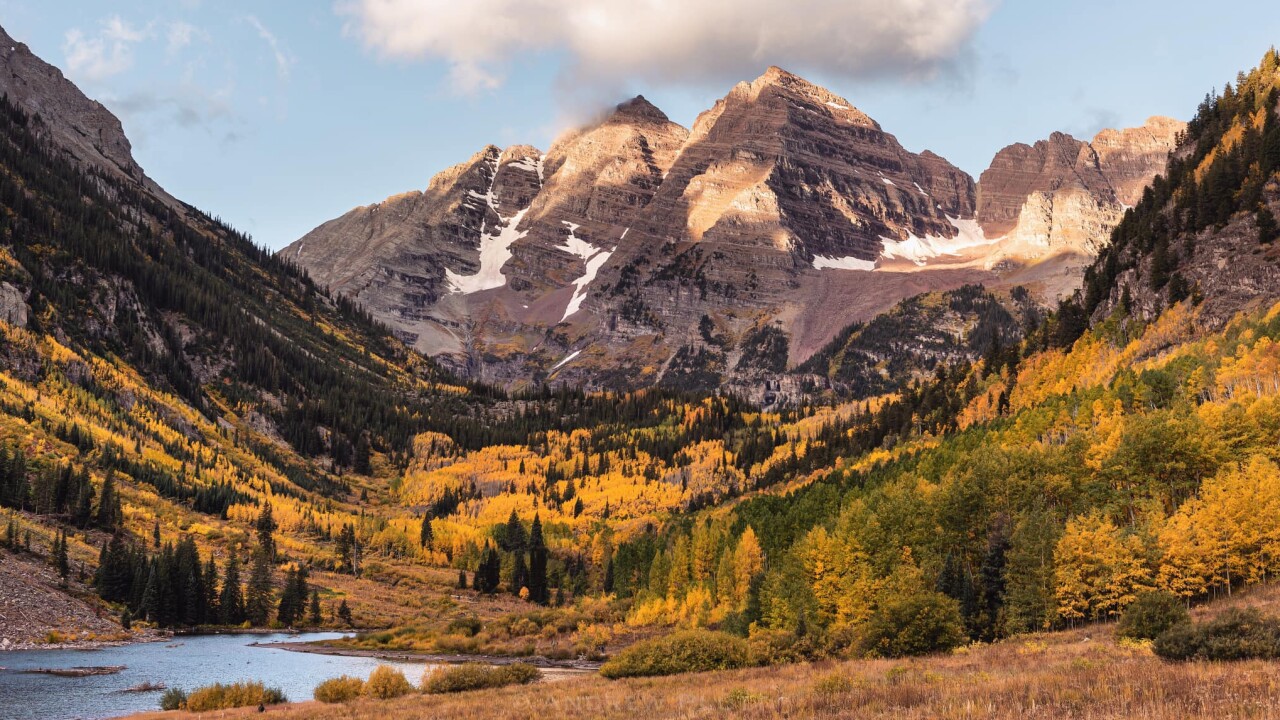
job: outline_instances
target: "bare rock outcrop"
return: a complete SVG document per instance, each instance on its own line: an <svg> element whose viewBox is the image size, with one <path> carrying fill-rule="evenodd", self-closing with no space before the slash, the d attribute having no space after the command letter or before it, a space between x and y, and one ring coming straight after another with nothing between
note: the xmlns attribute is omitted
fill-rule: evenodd
<svg viewBox="0 0 1280 720"><path fill-rule="evenodd" d="M54 145L63 149L83 166L89 166L136 183L174 209L182 209L181 203L165 192L147 176L133 158L131 145L118 118L98 102L87 97L56 67L47 63L32 53L26 45L15 40L0 27L0 92L31 115L40 117L39 131L51 133Z"/></svg>

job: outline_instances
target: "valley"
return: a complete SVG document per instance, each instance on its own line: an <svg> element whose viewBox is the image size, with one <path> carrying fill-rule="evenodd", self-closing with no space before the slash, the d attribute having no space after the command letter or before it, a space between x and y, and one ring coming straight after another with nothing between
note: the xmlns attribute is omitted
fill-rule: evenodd
<svg viewBox="0 0 1280 720"><path fill-rule="evenodd" d="M134 160L121 121L19 41L0 31L0 601L0 690L30 717L105 717L163 707L161 717L267 715L275 717L825 717L1264 717L1274 713L1280 639L1280 222L1280 55L1273 49L1178 121L1154 116L1143 126L1006 146L976 180L933 152L913 153L848 100L777 67L736 85L686 129L639 96L548 146L489 146L413 191L345 213L277 252L160 188ZM77 678L21 671L75 664L118 668ZM287 640L309 647L249 648L250 636ZM74 708L58 692L84 694Z"/></svg>

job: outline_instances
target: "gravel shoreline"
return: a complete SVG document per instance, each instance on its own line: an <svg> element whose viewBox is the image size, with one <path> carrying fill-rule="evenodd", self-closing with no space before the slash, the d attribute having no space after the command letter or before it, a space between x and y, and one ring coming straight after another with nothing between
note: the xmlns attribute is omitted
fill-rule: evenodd
<svg viewBox="0 0 1280 720"><path fill-rule="evenodd" d="M359 648L342 648L307 642L282 642L278 643L254 643L253 646L307 653L351 657L365 657L392 661L446 664L458 664L472 662L494 665L526 663L544 670L583 674L596 672L603 663L584 660L556 660L539 656L524 657L468 654L437 654L392 650L374 650Z"/></svg>

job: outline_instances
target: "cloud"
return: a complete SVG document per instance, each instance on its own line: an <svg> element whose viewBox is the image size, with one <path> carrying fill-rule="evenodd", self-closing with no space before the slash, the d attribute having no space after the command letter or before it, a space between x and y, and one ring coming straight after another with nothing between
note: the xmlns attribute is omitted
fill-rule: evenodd
<svg viewBox="0 0 1280 720"><path fill-rule="evenodd" d="M343 0L337 11L348 18L346 30L386 57L405 59L436 58L448 61L454 87L467 92L499 86L508 63L535 52L563 54L565 81L598 88L641 80L666 85L705 85L745 79L770 64L847 79L929 79L965 57L973 34L989 15L992 0L467 0Z"/></svg>
<svg viewBox="0 0 1280 720"><path fill-rule="evenodd" d="M190 45L198 30L190 24L182 21L174 21L169 26L167 33L167 52L173 54Z"/></svg>
<svg viewBox="0 0 1280 720"><path fill-rule="evenodd" d="M67 31L64 38L63 48L66 58L66 66L70 73L89 81L98 81L128 70L133 64L132 47L149 36L151 31L150 27L139 29L122 20L119 16L113 16L104 21L97 35L89 36L77 27Z"/></svg>
<svg viewBox="0 0 1280 720"><path fill-rule="evenodd" d="M283 81L289 80L294 59L286 53L275 35L254 15L248 15L245 20L253 26L259 35L268 45L275 59L278 77Z"/></svg>

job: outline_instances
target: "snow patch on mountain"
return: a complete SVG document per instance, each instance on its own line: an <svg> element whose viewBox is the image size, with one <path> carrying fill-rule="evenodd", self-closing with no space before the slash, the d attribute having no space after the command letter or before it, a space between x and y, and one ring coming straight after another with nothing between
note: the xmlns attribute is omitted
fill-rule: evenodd
<svg viewBox="0 0 1280 720"><path fill-rule="evenodd" d="M601 268L613 253L596 247L575 235L580 225L567 221L561 221L570 230L564 245L556 247L560 250L576 256L585 261L586 266L585 273L573 282L575 289L562 317L561 323L580 310L581 306L587 295L587 289Z"/></svg>
<svg viewBox="0 0 1280 720"><path fill-rule="evenodd" d="M579 356L582 350L576 350L565 357L553 366L550 370L553 371L559 368Z"/></svg>
<svg viewBox="0 0 1280 720"><path fill-rule="evenodd" d="M482 223L479 244L479 270L473 275L463 275L446 268L445 273L449 291L453 293L468 294L505 286L507 280L501 269L512 256L510 248L513 243L527 235L529 231L519 232L517 228L529 208L521 210L510 217L503 217L498 210L494 189L498 168L498 159L494 158L491 164L492 176L486 194L468 191L467 201L483 201L500 219L496 228L497 232L489 231Z"/></svg>
<svg viewBox="0 0 1280 720"><path fill-rule="evenodd" d="M813 267L816 269L830 269L849 270L872 271L876 270L876 262L873 260L864 260L853 256L845 257L831 257L816 255L813 261Z"/></svg>
<svg viewBox="0 0 1280 720"><path fill-rule="evenodd" d="M881 256L887 259L903 259L923 267L929 260L944 256L956 256L969 249L996 244L1001 238L988 239L975 219L961 219L948 216L948 221L957 229L957 235L950 238L932 235L919 237L909 233L907 240L898 240L880 236L883 248Z"/></svg>

